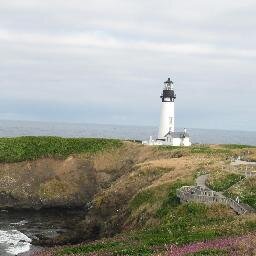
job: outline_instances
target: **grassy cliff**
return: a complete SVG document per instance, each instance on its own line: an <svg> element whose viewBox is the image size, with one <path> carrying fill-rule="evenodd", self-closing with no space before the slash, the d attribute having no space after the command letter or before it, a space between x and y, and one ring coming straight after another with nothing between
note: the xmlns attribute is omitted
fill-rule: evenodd
<svg viewBox="0 0 256 256"><path fill-rule="evenodd" d="M0 162L5 163L22 162L20 161L35 160L41 158L53 157L54 158L64 158L72 154L89 153L93 153L106 150L107 149L116 148L121 146L122 142L118 140L108 139L81 138L72 138L50 137L18 137L14 138L0 138Z"/></svg>
<svg viewBox="0 0 256 256"><path fill-rule="evenodd" d="M226 237L230 238L250 233L256 231L256 214L250 214L243 216L239 216L226 206L216 204L210 206L194 203L180 204L176 194L176 189L182 186L194 184L196 176L207 172L210 176L209 183L219 190L226 189L240 181L243 175L230 173L230 162L232 157L242 154L249 148L251 155L256 149L251 147L231 145L215 145L211 146L194 146L190 148L161 147L155 148L143 147L148 156L134 165L131 170L112 183L110 187L96 194L92 202L92 208L82 224L81 234L86 238L90 232L97 234L98 238L116 235L112 238L101 239L92 243L83 244L53 251L51 255L168 255L169 248L183 246L200 241L209 241L220 238L221 245ZM211 248L203 250L194 255L227 255L232 250L239 250L235 247L236 242L220 248ZM240 255L247 255L242 251Z"/></svg>
<svg viewBox="0 0 256 256"><path fill-rule="evenodd" d="M0 208L30 208L39 209L43 207L69 207L84 206L91 198L104 184L109 182L107 174L98 175L95 171L93 159L105 153L110 153L114 156L123 146L123 142L116 140L83 138L75 139L71 138L49 137L19 137L17 138L0 138Z"/></svg>
<svg viewBox="0 0 256 256"><path fill-rule="evenodd" d="M83 221L77 224L75 235L71 237L60 237L58 242L82 241L95 240L83 244L54 249L45 255L165 255L172 248L187 245L191 243L244 235L256 231L256 215L252 213L244 216L239 216L230 209L222 205L215 205L209 206L194 203L180 204L175 191L182 186L194 184L197 176L205 173L209 174L209 185L220 190L227 190L239 182L243 174L230 172L230 162L232 157L240 155L247 157L253 156L256 152L256 148L243 146L229 145L200 145L189 148L161 147L151 147L133 143L113 140L47 138L26 137L13 139L15 147L5 154L4 163L0 164L0 183L2 202L5 198L10 205L14 204L19 207L24 206L21 202L37 204L44 207L66 206L71 207L77 204L83 205L89 202L89 209ZM213 249L205 248L205 252L217 253L224 252L225 248ZM23 150L20 155L18 148ZM25 159L25 162L17 162Z"/></svg>

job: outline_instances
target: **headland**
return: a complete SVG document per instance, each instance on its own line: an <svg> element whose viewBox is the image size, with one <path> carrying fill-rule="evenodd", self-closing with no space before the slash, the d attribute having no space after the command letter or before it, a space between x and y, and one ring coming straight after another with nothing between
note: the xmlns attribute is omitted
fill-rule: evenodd
<svg viewBox="0 0 256 256"><path fill-rule="evenodd" d="M253 246L244 241L255 241L256 215L253 211L240 215L227 205L216 202L212 204L192 201L181 202L176 192L184 186L194 186L198 177L207 175L206 185L212 190L222 193L228 198L238 201L256 210L256 178L253 174L256 168L253 164L231 164L238 158L243 161L256 162L256 147L241 145L194 145L190 147L148 146L128 141L97 139L69 139L53 137L22 137L9 139L0 139L0 172L1 194L0 206L1 210L18 209L30 209L37 210L51 208L71 208L79 207L84 209L84 218L77 223L70 234L60 235L52 239L42 237L38 240L33 240L35 244L52 248L34 255L190 255L185 253L196 253L201 250L217 253L201 255L229 255L230 249L244 256L246 251L253 250ZM52 247L60 244L62 247Z"/></svg>

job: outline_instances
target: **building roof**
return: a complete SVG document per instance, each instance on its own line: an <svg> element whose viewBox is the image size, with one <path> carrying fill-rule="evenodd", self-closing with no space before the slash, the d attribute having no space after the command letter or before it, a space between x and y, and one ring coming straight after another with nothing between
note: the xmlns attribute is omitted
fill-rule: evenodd
<svg viewBox="0 0 256 256"><path fill-rule="evenodd" d="M173 138L181 138L190 137L188 133L186 132L168 132L165 137L170 136Z"/></svg>

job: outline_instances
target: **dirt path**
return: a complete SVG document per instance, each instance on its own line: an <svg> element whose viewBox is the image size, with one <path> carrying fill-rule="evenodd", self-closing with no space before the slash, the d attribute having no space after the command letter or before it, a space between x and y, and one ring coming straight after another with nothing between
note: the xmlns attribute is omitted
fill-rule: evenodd
<svg viewBox="0 0 256 256"><path fill-rule="evenodd" d="M210 176L207 174L206 175L202 175L198 177L197 177L196 181L196 185L201 187L205 189L206 188L208 188L206 185L207 178Z"/></svg>

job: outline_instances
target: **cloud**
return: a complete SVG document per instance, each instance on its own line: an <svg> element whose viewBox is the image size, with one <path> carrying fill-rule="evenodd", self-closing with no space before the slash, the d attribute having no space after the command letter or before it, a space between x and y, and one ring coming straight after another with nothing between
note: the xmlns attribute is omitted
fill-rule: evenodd
<svg viewBox="0 0 256 256"><path fill-rule="evenodd" d="M131 50L163 52L164 53L185 54L204 55L219 56L222 58L256 58L256 49L248 49L227 47L218 47L208 44L198 44L180 43L164 42L146 41L129 39L129 40L111 36L94 33L89 34L89 33L80 34L62 35L41 34L31 33L17 33L5 30L0 30L0 40L3 42L13 43L18 42L21 44L45 46L57 46L95 48Z"/></svg>
<svg viewBox="0 0 256 256"><path fill-rule="evenodd" d="M62 121L101 122L116 123L120 122L130 124L136 123L157 125L160 105L159 96L163 82L170 74L176 83L177 101L177 121L180 126L210 128L218 127L228 129L256 129L251 115L255 105L254 96L256 92L255 81L256 36L254 32L256 4L253 0L217 0L212 2L200 0L165 0L157 1L153 0L129 1L120 0L98 1L77 0L66 2L60 1L18 0L6 1L0 0L0 71L0 99L9 101L2 106L3 118L40 119L55 119L59 116ZM46 106L56 106L55 116ZM30 106L22 108L25 103ZM85 111L89 105L90 111Z"/></svg>

